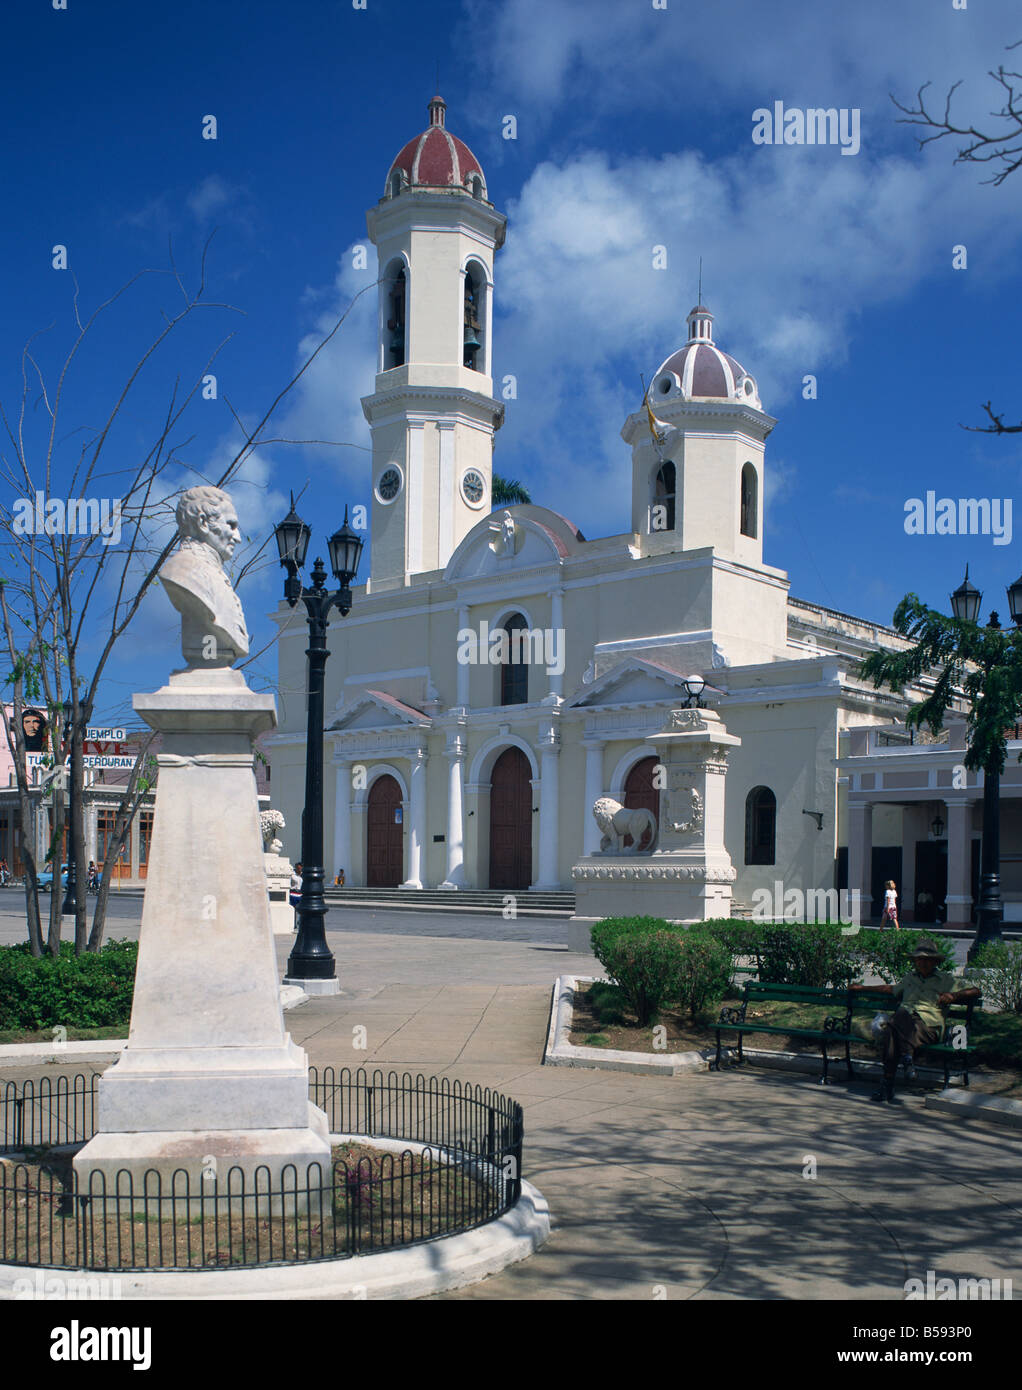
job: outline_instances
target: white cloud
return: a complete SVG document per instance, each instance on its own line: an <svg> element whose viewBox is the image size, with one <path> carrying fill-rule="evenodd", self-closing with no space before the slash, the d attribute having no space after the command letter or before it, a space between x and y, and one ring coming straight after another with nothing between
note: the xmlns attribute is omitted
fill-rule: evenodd
<svg viewBox="0 0 1022 1390"><path fill-rule="evenodd" d="M223 179L220 175L212 174L203 179L186 197L186 204L197 221L202 223L221 211L239 195L240 190Z"/></svg>
<svg viewBox="0 0 1022 1390"><path fill-rule="evenodd" d="M851 351L868 351L868 314L910 295L925 282L951 276L951 229L983 246L983 274L994 276L1009 259L1019 232L995 197L982 198L943 155L844 158L835 149L751 148L712 162L692 151L626 159L592 151L537 167L508 209L511 228L496 267L495 365L498 378L508 371L519 377L519 401L509 406L507 429L498 440L497 468L531 479L536 500L544 499L526 461L535 457L560 494L578 498L574 519L588 535L627 529L629 457L617 434L626 414L641 403L640 371L648 375L685 340L684 317L695 300L696 266L704 258L704 297L716 315L715 340L756 375L766 410L776 413L798 397L804 375L838 371ZM668 270L653 269L653 247L667 246Z"/></svg>
<svg viewBox="0 0 1022 1390"><path fill-rule="evenodd" d="M495 17L489 0L464 0L469 26L487 25L487 42L471 47L487 99L523 116L526 128L554 130L563 126L562 112L569 111L574 129L600 114L642 110L662 113L665 141L675 143L680 125L695 118L703 127L727 114L721 103L738 101L749 110L778 97L790 105L857 105L884 118L872 124L870 136L885 145L898 137L889 92L909 104L919 86L930 79L940 102L952 81L967 79L955 102L965 118L990 112L992 84L985 74L1002 61L1014 67L1004 45L1022 36L1022 25L1002 7L977 5L964 12L926 0L900 0L900 4L807 5L804 0L732 0L728 5L693 5L671 0L666 10L654 11L649 3L624 4L616 0L505 0Z"/></svg>

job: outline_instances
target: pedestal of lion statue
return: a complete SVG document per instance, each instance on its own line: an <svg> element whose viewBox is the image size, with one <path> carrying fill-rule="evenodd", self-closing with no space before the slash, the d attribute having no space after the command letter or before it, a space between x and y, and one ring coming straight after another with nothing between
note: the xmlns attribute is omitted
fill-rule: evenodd
<svg viewBox="0 0 1022 1390"><path fill-rule="evenodd" d="M648 738L658 755L657 780L660 785L660 822L648 811L628 811L610 798L599 798L592 810L603 835L601 850L578 861L572 871L576 897L575 913L569 925L569 945L577 949L589 949L588 926L605 917L649 915L684 924L729 915L736 871L724 844L725 783L729 750L742 740L728 733L718 713L708 708L685 708L672 711L665 729ZM627 848L622 841L630 834L633 842Z"/></svg>

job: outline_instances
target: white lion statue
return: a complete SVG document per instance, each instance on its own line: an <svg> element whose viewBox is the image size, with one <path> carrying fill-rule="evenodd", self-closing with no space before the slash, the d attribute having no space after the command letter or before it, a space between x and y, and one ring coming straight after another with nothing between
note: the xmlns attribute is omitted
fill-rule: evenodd
<svg viewBox="0 0 1022 1390"><path fill-rule="evenodd" d="M260 811L260 825L263 842L264 853L279 854L283 847L283 842L276 837L276 830L285 828L286 823L282 814L278 810L272 809Z"/></svg>
<svg viewBox="0 0 1022 1390"><path fill-rule="evenodd" d="M622 854L636 854L646 830L650 832L649 844L644 852L650 852L654 847L657 835L657 820L653 813L645 808L628 809L611 797L602 797L593 804L593 815L602 833L600 851ZM626 848L623 843L626 836L631 836L632 845Z"/></svg>

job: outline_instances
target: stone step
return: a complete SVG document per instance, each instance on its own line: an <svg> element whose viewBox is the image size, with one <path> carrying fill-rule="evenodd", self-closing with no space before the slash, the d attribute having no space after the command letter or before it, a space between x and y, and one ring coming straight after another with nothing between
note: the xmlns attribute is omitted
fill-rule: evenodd
<svg viewBox="0 0 1022 1390"><path fill-rule="evenodd" d="M516 913L520 916L571 916L574 910L574 896L572 892L550 891L533 892L525 890L512 894L508 891L468 889L456 891L436 890L411 890L396 888L343 888L329 887L324 890L324 896L330 907L364 907L369 906L398 911L430 911L503 916L506 896L514 896Z"/></svg>

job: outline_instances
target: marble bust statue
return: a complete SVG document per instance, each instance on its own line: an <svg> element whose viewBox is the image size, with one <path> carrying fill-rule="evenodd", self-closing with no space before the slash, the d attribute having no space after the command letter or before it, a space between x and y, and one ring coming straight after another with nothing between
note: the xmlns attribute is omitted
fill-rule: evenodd
<svg viewBox="0 0 1022 1390"><path fill-rule="evenodd" d="M189 668L230 666L250 649L243 609L223 566L230 559L241 536L235 507L228 493L210 486L197 486L182 493L175 510L181 546L164 563L159 576L172 603L182 616L182 651Z"/></svg>

